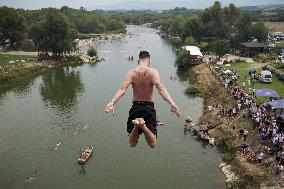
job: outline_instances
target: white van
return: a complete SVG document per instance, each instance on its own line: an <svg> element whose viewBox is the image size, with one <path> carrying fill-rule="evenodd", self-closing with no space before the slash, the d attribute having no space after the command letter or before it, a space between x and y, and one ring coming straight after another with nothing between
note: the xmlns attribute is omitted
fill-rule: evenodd
<svg viewBox="0 0 284 189"><path fill-rule="evenodd" d="M259 80L265 83L271 83L272 81L272 75L270 71L264 70L265 71L261 71L261 73L259 77Z"/></svg>

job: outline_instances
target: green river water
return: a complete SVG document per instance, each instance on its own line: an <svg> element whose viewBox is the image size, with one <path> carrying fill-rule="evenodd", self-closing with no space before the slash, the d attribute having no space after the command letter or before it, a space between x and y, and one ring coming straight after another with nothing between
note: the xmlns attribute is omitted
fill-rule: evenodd
<svg viewBox="0 0 284 189"><path fill-rule="evenodd" d="M188 82L178 77L174 66L175 56L171 45L157 35L155 30L139 26L128 26L128 30L139 35L131 38L129 36L114 41L108 40L102 44L96 46L100 56L108 58L107 61L75 67L60 68L37 77L27 83L19 85L13 89L1 92L0 99L0 189L76 189L80 188L91 189L95 188L104 189L225 189L224 177L218 167L220 160L215 148L198 143L190 134L184 134L183 128L185 116L190 115L196 122L202 111L202 98L184 95ZM158 127L158 145L154 150L147 147L144 137L141 137L138 145L135 149L128 148L128 137L126 131L126 122L131 102L131 87L115 108L116 113L115 117L104 114L104 108L117 89L125 73L136 65L138 53L142 48L151 52L152 66L159 70L161 78L174 99L181 109L183 114L181 118L176 118L170 114L169 107L155 92L157 115L166 125ZM95 148L95 152L85 166L78 165L77 160L79 153L78 148L93 145ZM59 140L63 141L58 151L54 151L54 146ZM37 178L30 183L24 182L28 176ZM127 58L130 54L134 56L134 62L128 62ZM81 130L75 135L74 130L77 126ZM31 172L36 169L36 174ZM175 79L170 79L172 75Z"/></svg>

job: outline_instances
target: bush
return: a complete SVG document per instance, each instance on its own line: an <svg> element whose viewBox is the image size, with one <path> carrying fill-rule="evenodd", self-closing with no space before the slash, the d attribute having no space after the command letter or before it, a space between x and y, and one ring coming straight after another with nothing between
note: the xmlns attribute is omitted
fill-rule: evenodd
<svg viewBox="0 0 284 189"><path fill-rule="evenodd" d="M176 66L177 66L179 71L187 71L189 69L191 65L191 61L189 55L188 57L188 52L184 49L180 49L177 51Z"/></svg>
<svg viewBox="0 0 284 189"><path fill-rule="evenodd" d="M92 47L88 49L87 54L91 57L97 56L97 52L95 48L93 47Z"/></svg>
<svg viewBox="0 0 284 189"><path fill-rule="evenodd" d="M229 53L231 48L230 43L228 40L217 40L213 41L210 45L210 47L211 51L215 53L216 55L220 56L220 57L225 55L225 54Z"/></svg>
<svg viewBox="0 0 284 189"><path fill-rule="evenodd" d="M187 37L184 42L185 45L196 45L196 39L195 41L194 37L190 36L191 37Z"/></svg>
<svg viewBox="0 0 284 189"><path fill-rule="evenodd" d="M264 62L268 62L272 59L271 58L263 54L258 54L254 56L253 59L254 61L263 63Z"/></svg>

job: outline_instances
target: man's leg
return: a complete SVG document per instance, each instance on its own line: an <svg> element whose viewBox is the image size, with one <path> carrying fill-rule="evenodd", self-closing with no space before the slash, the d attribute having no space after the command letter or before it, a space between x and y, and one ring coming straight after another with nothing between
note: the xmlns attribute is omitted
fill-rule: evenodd
<svg viewBox="0 0 284 189"><path fill-rule="evenodd" d="M130 147L135 147L137 145L139 136L139 131L138 133L139 126L138 128L135 124L130 134L129 135L129 143Z"/></svg>
<svg viewBox="0 0 284 189"><path fill-rule="evenodd" d="M145 122L143 118L138 118L134 120L133 121L134 126L138 128L139 127L143 132L145 136L145 138L148 144L151 148L154 148L156 146L157 140L155 135L149 130L145 124Z"/></svg>

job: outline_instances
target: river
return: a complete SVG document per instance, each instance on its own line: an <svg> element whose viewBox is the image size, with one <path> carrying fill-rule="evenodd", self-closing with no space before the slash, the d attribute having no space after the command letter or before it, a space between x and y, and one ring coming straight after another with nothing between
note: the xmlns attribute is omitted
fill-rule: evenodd
<svg viewBox="0 0 284 189"><path fill-rule="evenodd" d="M202 111L202 99L194 96L187 96L183 93L188 85L188 81L178 77L174 66L175 56L171 45L157 35L156 30L138 26L128 26L128 31L134 32L138 35L134 37L127 36L117 40L108 40L102 44L96 45L100 57L108 57L107 61L75 67L59 68L53 71L43 74L24 84L20 84L12 90L0 92L0 189L51 189L65 189L92 188L107 189L111 188L122 189L174 189L220 189L225 188L224 177L218 167L220 160L215 148L198 143L190 134L184 134L183 128L185 116L190 115L196 122ZM150 149L146 144L144 137L141 137L138 146L132 149L128 147L128 137L126 131L126 122L131 102L131 87L115 108L115 116L104 114L104 107L114 94L127 70L136 66L138 53L142 49L147 49L151 54L152 66L159 70L161 78L183 113L180 119L171 115L169 107L156 92L155 94L157 114L165 125L158 127L158 146L154 149ZM95 148L94 154L85 166L77 165L80 147L87 147L92 144ZM63 141L58 151L54 151L54 146L59 140ZM134 55L134 61L130 62L126 59L130 55ZM28 183L24 180L28 177L37 178ZM75 127L81 128L78 133L74 132Z"/></svg>

